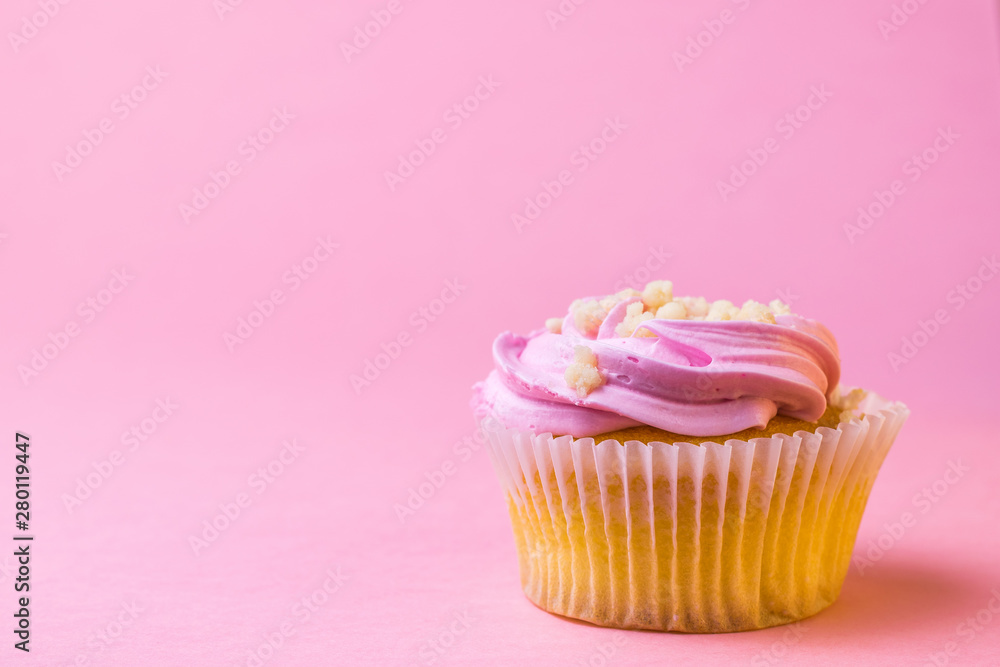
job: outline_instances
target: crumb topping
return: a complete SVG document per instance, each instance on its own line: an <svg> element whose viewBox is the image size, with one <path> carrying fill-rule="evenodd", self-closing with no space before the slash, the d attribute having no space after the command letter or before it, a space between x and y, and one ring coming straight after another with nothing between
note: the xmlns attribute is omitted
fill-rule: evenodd
<svg viewBox="0 0 1000 667"><path fill-rule="evenodd" d="M642 301L643 305L647 311L655 312L661 307L673 300L673 296L672 291L673 287L672 282L664 280L658 280L647 283L642 293Z"/></svg>
<svg viewBox="0 0 1000 667"><path fill-rule="evenodd" d="M856 388L851 390L846 394L840 395L836 402L838 407L842 410L839 416L841 422L850 421L859 415L857 411L861 403L865 398L867 393L864 389Z"/></svg>
<svg viewBox="0 0 1000 667"><path fill-rule="evenodd" d="M575 300L570 307L570 313L572 314L575 327L584 335L588 336L595 335L608 312L595 300Z"/></svg>
<svg viewBox="0 0 1000 667"><path fill-rule="evenodd" d="M633 289L627 289L612 295L610 295L599 300L592 299L586 300L575 300L570 307L570 312L573 317L573 322L577 330L586 336L592 336L596 334L607 315L617 304L630 298L641 296L639 292Z"/></svg>
<svg viewBox="0 0 1000 667"><path fill-rule="evenodd" d="M726 321L734 319L739 314L740 309L736 308L732 302L727 300L718 300L712 303L704 320L711 321Z"/></svg>
<svg viewBox="0 0 1000 667"><path fill-rule="evenodd" d="M751 300L747 300L743 305L736 317L733 319L760 322L766 322L774 324L776 322L772 310L767 306L761 303Z"/></svg>
<svg viewBox="0 0 1000 667"><path fill-rule="evenodd" d="M567 368L564 376L568 386L574 389L580 398L584 398L595 389L604 383L604 378L597 367L597 358L595 353L586 346L578 345L574 347L574 360Z"/></svg>
<svg viewBox="0 0 1000 667"><path fill-rule="evenodd" d="M576 300L569 306L574 326L585 336L594 337L612 309L625 300L636 298L642 299L628 305L625 319L616 325L615 334L620 337L652 337L656 335L639 325L652 319L720 321L739 320L776 324L775 315L791 315L790 307L776 298L767 304L748 299L740 308L727 300L708 301L703 297L673 296L673 282L666 280L656 280L648 283L641 292L631 288L599 299ZM561 333L562 321L556 317L545 321L546 328L553 333Z"/></svg>
<svg viewBox="0 0 1000 667"><path fill-rule="evenodd" d="M775 299L770 302L769 306L774 315L790 315L791 313L790 307L778 299Z"/></svg>
<svg viewBox="0 0 1000 667"><path fill-rule="evenodd" d="M655 317L659 319L687 319L687 308L683 303L676 301L671 301L658 308L656 312Z"/></svg>
<svg viewBox="0 0 1000 667"><path fill-rule="evenodd" d="M655 318L652 312L644 311L644 303L637 301L626 306L626 315L624 320L616 325L615 330L615 334L620 337L631 337L640 323ZM656 335L647 330L643 329L634 335L640 336L653 337Z"/></svg>

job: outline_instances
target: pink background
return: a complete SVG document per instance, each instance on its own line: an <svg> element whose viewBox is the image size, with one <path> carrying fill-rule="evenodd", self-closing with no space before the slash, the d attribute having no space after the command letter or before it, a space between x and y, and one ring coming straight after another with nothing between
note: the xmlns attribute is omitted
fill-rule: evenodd
<svg viewBox="0 0 1000 667"><path fill-rule="evenodd" d="M0 469L3 515L13 535L13 432L32 435L32 652L13 650L13 558L0 556L0 662L52 665L240 665L289 619L291 633L263 664L683 664L998 664L1000 656L1000 558L1000 480L995 418L999 279L975 283L983 261L1000 253L998 166L1000 97L996 6L985 0L901 2L915 14L884 35L894 2L584 3L552 27L559 1L476 4L402 0L388 24L348 61L341 47L389 4L243 1L221 16L211 0L153 4L109 0L60 3L13 0L0 9L3 122L0 127L0 303L5 319L0 380L2 431L10 449ZM906 402L914 412L883 468L858 537L857 557L880 539L889 547L852 569L838 603L800 626L716 637L620 632L567 621L535 609L520 592L507 513L486 455L454 445L472 434L469 387L490 370L490 341L503 329L525 332L563 312L572 298L641 283L648 265L683 293L736 300L785 297L796 311L825 322L840 340L845 380ZM188 541L242 493L252 502L197 556ZM230 350L224 337L278 288L282 300L246 341ZM444 139L413 173L391 190L384 174L429 137ZM340 245L297 289L282 277L312 253L318 236ZM179 209L229 163L235 173L204 209L185 222ZM511 219L565 170L562 192L520 233ZM409 344L358 393L349 380L401 334ZM69 173L52 166L103 122L113 129ZM280 456L284 439L305 449L258 493L251 474ZM723 200L717 183L767 145L767 161ZM445 478L417 511L400 519L395 510L421 482ZM258 153L242 143L271 123L275 108L293 115ZM887 202L897 179L893 203L859 235L844 229L880 197ZM456 279L461 293L430 321L420 314ZM101 484L70 511L64 502L89 475ZM121 435L144 422L151 434L132 451ZM150 420L159 398L179 406L161 424ZM312 594L323 601L305 620L292 606ZM926 151L935 161L914 182L912 157ZM915 334L920 346L904 364L889 362ZM101 292L121 269L133 277L120 293ZM22 375L36 351L52 356L36 375ZM705 45L685 65L675 59L698 35ZM321 585L337 570L347 578L328 598ZM897 539L894 526L908 511L915 519ZM947 482L950 462L969 470ZM118 460L107 480L91 475ZM79 304L104 298L101 313ZM959 625L980 613L979 630ZM594 160L576 152L593 141ZM798 110L799 128L781 121Z"/></svg>

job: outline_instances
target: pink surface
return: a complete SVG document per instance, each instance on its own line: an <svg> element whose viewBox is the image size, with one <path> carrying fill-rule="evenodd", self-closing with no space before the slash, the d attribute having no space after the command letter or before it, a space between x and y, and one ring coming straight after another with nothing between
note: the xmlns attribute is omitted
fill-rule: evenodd
<svg viewBox="0 0 1000 667"><path fill-rule="evenodd" d="M997 664L1000 660L1000 455L993 425L997 382L1000 108L996 6L986 0L812 3L527 3L372 2L343 5L225 0L159 4L13 0L0 11L8 49L0 59L4 121L0 126L0 302L5 318L0 384L8 455L0 479L8 537L13 534L14 430L32 436L32 652L13 650L14 556L0 556L1 664L57 665L247 665L254 650L270 664ZM832 329L840 345L845 380L906 402L913 412L873 491L844 593L833 607L796 627L716 637L619 632L558 619L534 608L520 592L506 511L484 451L471 449L470 386L490 370L490 342L503 329L527 333L578 296L641 284L651 270L684 292L734 300L782 298ZM197 555L189 540L223 511L237 518ZM112 474L70 511L64 499L110 466ZM411 516L396 513L429 480L438 484ZM259 648L278 632L278 649Z"/></svg>

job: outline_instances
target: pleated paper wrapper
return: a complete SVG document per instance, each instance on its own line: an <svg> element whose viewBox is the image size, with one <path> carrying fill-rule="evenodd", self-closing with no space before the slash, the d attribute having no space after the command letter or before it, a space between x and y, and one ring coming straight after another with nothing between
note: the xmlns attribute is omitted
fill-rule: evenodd
<svg viewBox="0 0 1000 667"><path fill-rule="evenodd" d="M747 630L793 622L819 612L837 598L847 571L860 519L879 468L909 412L902 403L891 403L869 393L853 413L862 415L833 428L720 444L605 442L504 429L491 420L482 422L493 464L507 499L518 554L521 583L528 598L543 610L609 627L705 633Z"/></svg>

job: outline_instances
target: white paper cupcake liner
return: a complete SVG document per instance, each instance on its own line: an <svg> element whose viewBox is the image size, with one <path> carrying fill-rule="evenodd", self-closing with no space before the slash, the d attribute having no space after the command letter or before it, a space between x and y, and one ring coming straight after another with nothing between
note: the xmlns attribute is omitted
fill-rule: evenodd
<svg viewBox="0 0 1000 667"><path fill-rule="evenodd" d="M508 501L524 591L536 605L551 612L611 627L696 632L736 631L788 623L816 613L835 600L843 583L861 516L878 469L909 412L906 407L869 394L855 412L865 415L831 428L721 444L605 442L504 429L491 420L483 421L492 462Z"/></svg>

